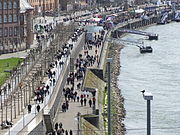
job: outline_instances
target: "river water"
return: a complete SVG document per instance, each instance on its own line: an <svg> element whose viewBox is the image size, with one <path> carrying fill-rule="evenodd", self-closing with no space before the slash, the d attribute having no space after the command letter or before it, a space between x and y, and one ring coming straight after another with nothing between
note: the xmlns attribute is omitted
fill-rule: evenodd
<svg viewBox="0 0 180 135"><path fill-rule="evenodd" d="M152 135L180 135L180 72L179 74L180 68L180 23L173 22L169 24L163 25L158 25L150 27L143 31L147 31L159 34L159 40L155 41L150 41L141 36L135 35L128 35L123 38L124 39L130 40L134 39L144 41L145 45L151 45L153 49L153 53L145 54L140 54L138 47L131 45L125 45L124 50L123 48L120 55L121 59L121 72L119 77L118 85L122 92L123 97L125 98L125 102L126 116L124 123L126 127L127 131L126 130L127 135L146 135L146 110L146 102L143 98L142 94L140 91L144 89L147 91L152 92L154 98L151 102L151 117Z"/></svg>

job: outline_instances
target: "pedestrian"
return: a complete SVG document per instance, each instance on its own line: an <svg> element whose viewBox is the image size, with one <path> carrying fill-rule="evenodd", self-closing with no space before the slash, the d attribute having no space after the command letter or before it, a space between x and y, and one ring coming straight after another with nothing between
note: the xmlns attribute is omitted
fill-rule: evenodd
<svg viewBox="0 0 180 135"><path fill-rule="evenodd" d="M31 109L32 107L29 103L28 108L28 113L31 113Z"/></svg>
<svg viewBox="0 0 180 135"><path fill-rule="evenodd" d="M87 101L85 97L84 99L84 106L86 106L86 101Z"/></svg>
<svg viewBox="0 0 180 135"><path fill-rule="evenodd" d="M90 108L92 104L92 100L90 99L89 99L89 104Z"/></svg>
<svg viewBox="0 0 180 135"><path fill-rule="evenodd" d="M73 93L73 97L75 103L76 100L76 97Z"/></svg>
<svg viewBox="0 0 180 135"><path fill-rule="evenodd" d="M79 102L79 96L77 96L77 102Z"/></svg>
<svg viewBox="0 0 180 135"><path fill-rule="evenodd" d="M81 101L81 106L83 106L83 99L81 97L80 103Z"/></svg>
<svg viewBox="0 0 180 135"><path fill-rule="evenodd" d="M41 103L45 102L44 101L44 96L41 96Z"/></svg>
<svg viewBox="0 0 180 135"><path fill-rule="evenodd" d="M68 135L68 131L66 129L65 134L66 135Z"/></svg>
<svg viewBox="0 0 180 135"><path fill-rule="evenodd" d="M56 81L55 80L53 77L53 86L54 86Z"/></svg>
<svg viewBox="0 0 180 135"><path fill-rule="evenodd" d="M63 103L62 106L62 112L66 112L66 103Z"/></svg>
<svg viewBox="0 0 180 135"><path fill-rule="evenodd" d="M68 111L69 105L68 100L66 100L66 108Z"/></svg>
<svg viewBox="0 0 180 135"><path fill-rule="evenodd" d="M57 132L58 128L58 123L55 123L55 129Z"/></svg>
<svg viewBox="0 0 180 135"><path fill-rule="evenodd" d="M70 131L70 135L73 135L73 133L71 129Z"/></svg>
<svg viewBox="0 0 180 135"><path fill-rule="evenodd" d="M93 104L95 107L95 105L96 100L94 96L93 98Z"/></svg>
<svg viewBox="0 0 180 135"><path fill-rule="evenodd" d="M61 127L63 126L61 122L59 124L59 128L63 128Z"/></svg>
<svg viewBox="0 0 180 135"><path fill-rule="evenodd" d="M38 113L40 110L40 105L38 103L37 108L36 106Z"/></svg>

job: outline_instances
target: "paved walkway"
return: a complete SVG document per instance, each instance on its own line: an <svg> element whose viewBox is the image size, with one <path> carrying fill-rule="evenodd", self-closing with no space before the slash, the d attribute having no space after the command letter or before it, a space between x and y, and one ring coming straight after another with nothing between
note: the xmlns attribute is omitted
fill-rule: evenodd
<svg viewBox="0 0 180 135"><path fill-rule="evenodd" d="M54 123L60 123L60 121L63 125L63 129L68 131L68 133L71 129L73 131L73 135L77 135L78 133L78 116L77 118L78 111L81 115L88 114L92 114L93 108L92 109L93 104L90 108L88 101L89 103L89 99L92 99L92 95L93 94L89 93L89 98L88 96L86 106L81 106L81 103L76 101L77 102L71 101L69 103L69 108L66 112L62 112L62 109L60 105L60 107ZM100 56L101 50L103 45L102 45L98 48L95 47L95 45L92 45L92 50L86 49L84 49L79 53L83 55L83 60L85 57L84 52L88 50L88 54L91 56L95 56L96 55ZM80 81L75 80L74 91L76 91L78 96L80 96L82 93L84 96L84 92L77 88L77 84L80 82L82 85L82 80ZM97 68L98 66L98 64L97 59L94 64L91 66L87 66L93 68ZM65 102L65 98L66 97L62 96L64 98L61 100ZM66 85L65 88L69 87L69 85ZM95 50L97 50L97 54L96 52ZM76 70L75 71L76 73Z"/></svg>

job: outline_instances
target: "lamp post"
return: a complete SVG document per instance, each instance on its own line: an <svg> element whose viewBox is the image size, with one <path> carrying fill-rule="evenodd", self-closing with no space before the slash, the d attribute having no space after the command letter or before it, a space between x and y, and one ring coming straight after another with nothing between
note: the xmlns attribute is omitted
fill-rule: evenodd
<svg viewBox="0 0 180 135"><path fill-rule="evenodd" d="M25 125L25 119L24 114L25 116L24 111L25 107L23 107L23 129Z"/></svg>
<svg viewBox="0 0 180 135"><path fill-rule="evenodd" d="M111 104L110 101L111 103L110 95L111 97L110 92L110 78L111 80L110 75L110 65L112 62L112 58L107 58L107 63L108 77L108 135L111 135Z"/></svg>
<svg viewBox="0 0 180 135"><path fill-rule="evenodd" d="M144 93L143 94L144 101L145 100L147 100L147 135L151 135L151 119L150 106L150 100L153 100L153 96L152 93L148 92L144 92L146 91L144 90L140 92Z"/></svg>
<svg viewBox="0 0 180 135"><path fill-rule="evenodd" d="M3 123L3 100L2 97L3 99L2 93L2 89L0 89L0 93L1 103L1 123ZM2 128L3 130L3 125Z"/></svg>

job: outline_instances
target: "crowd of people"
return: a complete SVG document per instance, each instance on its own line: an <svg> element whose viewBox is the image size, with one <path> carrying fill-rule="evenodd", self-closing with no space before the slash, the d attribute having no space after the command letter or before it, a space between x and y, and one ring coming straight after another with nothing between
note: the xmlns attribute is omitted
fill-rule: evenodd
<svg viewBox="0 0 180 135"><path fill-rule="evenodd" d="M99 59L98 61L99 49L103 43L103 39L105 32L104 30L100 31L94 35L94 41L90 41L86 42L83 48L83 51L81 51L85 53L80 53L75 61L75 65L74 63L75 68L74 72L70 72L67 78L66 86L63 89L64 101L61 106L62 113L66 113L71 107L71 104L74 105L73 103L75 102L79 103L80 107L88 107L93 109L94 107L95 109L96 101L96 91L90 92L87 90L83 90L82 87L83 80L86 72L87 67L94 66L96 63L98 66ZM55 132L57 128L57 124L55 124Z"/></svg>
<svg viewBox="0 0 180 135"><path fill-rule="evenodd" d="M102 46L103 42L103 38L106 31L102 30L97 33L95 33L94 37L94 41L86 41L83 48L83 53L80 53L75 61L75 70L74 72L70 72L67 78L67 83L65 87L63 89L64 101L61 106L62 111L63 113L67 112L70 108L70 104L73 102L77 102L82 107L87 107L87 103L90 108L95 107L96 103L96 98L95 94L90 92L86 90L82 90L82 85L85 74L87 67L91 67L95 65L95 64L99 65L99 53L98 49ZM63 66L66 58L70 55L73 48L73 44L77 41L80 36L84 31L84 29L82 29L78 28L77 30L76 28L74 33L70 38L72 42L72 44L64 44L61 49L57 50L57 52L55 55L55 60L54 62L50 64L50 68L46 71L48 78L48 83L44 84L43 85L38 87L34 92L35 96L35 101L37 104L36 108L39 113L40 109L40 104L44 102L44 98L51 93L50 91L51 87L55 86L57 77L56 76L59 68L61 69ZM70 134L71 135L73 134L72 130L68 131L63 129L62 123L56 123L54 126L54 130L53 134L62 135L66 135ZM41 28L43 29L47 32L48 32L47 28L53 28L52 27L47 27L49 26ZM29 105L28 110L29 114L31 111L31 105Z"/></svg>
<svg viewBox="0 0 180 135"><path fill-rule="evenodd" d="M67 131L69 130L64 130L63 125L60 121L59 125L58 123L55 123L54 127L55 129L52 133L52 135L57 135L55 134L60 135L73 135L73 131L71 130Z"/></svg>
<svg viewBox="0 0 180 135"><path fill-rule="evenodd" d="M41 111L40 110L40 104L43 103L44 103L44 98L48 95L49 95L52 89L55 85L57 80L57 72L60 70L62 70L63 65L66 59L70 54L73 48L73 44L64 44L61 49L57 50L57 53L55 55L55 60L52 64L51 62L49 68L46 73L48 78L48 80L40 86L34 91L34 96L35 94L34 101L35 101L37 105L36 106L37 112ZM75 29L75 31L72 37L75 37L77 40L83 32L85 30L78 28L80 29ZM67 108L62 110L65 111L68 109L68 103L67 101L63 108ZM28 107L28 111L30 114L31 110L31 106L29 103Z"/></svg>

